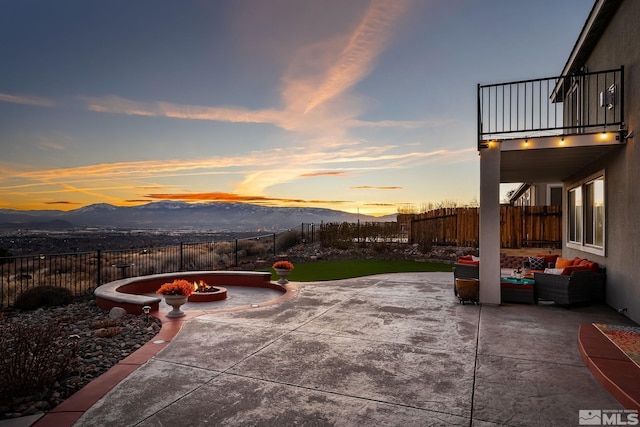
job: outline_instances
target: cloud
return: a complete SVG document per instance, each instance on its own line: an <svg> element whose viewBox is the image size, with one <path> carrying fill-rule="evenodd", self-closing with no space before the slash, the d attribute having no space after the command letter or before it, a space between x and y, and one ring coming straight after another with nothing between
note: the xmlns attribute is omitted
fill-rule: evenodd
<svg viewBox="0 0 640 427"><path fill-rule="evenodd" d="M364 185L362 186L358 186L350 187L350 189L366 189L385 190L399 190L404 188L405 187L397 186L372 186Z"/></svg>
<svg viewBox="0 0 640 427"><path fill-rule="evenodd" d="M325 172L317 172L305 173L298 176L301 177L310 177L329 176L347 176L351 175L347 172L339 171L327 171Z"/></svg>
<svg viewBox="0 0 640 427"><path fill-rule="evenodd" d="M178 200L188 202L241 202L248 203L269 204L292 203L313 204L344 203L347 201L325 200L315 200L297 199L277 198L261 196L241 195L236 193L222 192L209 192L205 193L153 193L142 196L154 200Z"/></svg>
<svg viewBox="0 0 640 427"><path fill-rule="evenodd" d="M68 201L52 201L50 202L44 202L45 204L50 205L79 205L80 203Z"/></svg>
<svg viewBox="0 0 640 427"><path fill-rule="evenodd" d="M54 101L44 98L32 96L23 96L0 93L0 102L4 102L18 104L37 106L46 107L51 107L57 105Z"/></svg>
<svg viewBox="0 0 640 427"><path fill-rule="evenodd" d="M50 150L63 151L67 149L63 146L59 144L52 141L44 141L39 144L38 147L43 150Z"/></svg>
<svg viewBox="0 0 640 427"><path fill-rule="evenodd" d="M388 44L394 24L407 8L408 2L400 0L391 1L385 0L373 0L357 28L352 34L346 46L342 51L337 61L329 68L323 81L312 93L304 111L307 113L321 104L339 95L360 81L370 73L378 56Z"/></svg>
<svg viewBox="0 0 640 427"><path fill-rule="evenodd" d="M364 121L354 119L361 111L362 106L352 98L340 99L347 91L364 78L373 70L376 60L388 45L392 37L395 26L410 4L407 0L373 0L352 32L335 36L301 46L290 53L290 64L282 79L281 98L283 103L279 108L251 110L235 106L216 107L165 102L141 102L114 95L102 97L79 97L88 110L97 112L196 120L204 120L234 123L255 123L270 124L291 132L330 136L335 140L344 137L346 129L362 127L394 127L413 128L423 125L418 121L403 121L383 120L378 122ZM328 101L332 101L330 109L324 106Z"/></svg>

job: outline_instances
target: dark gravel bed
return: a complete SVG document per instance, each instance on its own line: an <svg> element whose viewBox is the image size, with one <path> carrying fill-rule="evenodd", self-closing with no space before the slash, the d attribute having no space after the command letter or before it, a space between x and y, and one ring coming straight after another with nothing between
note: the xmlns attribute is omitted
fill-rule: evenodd
<svg viewBox="0 0 640 427"><path fill-rule="evenodd" d="M66 306L39 309L34 311L24 312L13 310L0 313L0 330L17 321L35 325L43 325L56 324L61 326L62 332L56 342L72 343L77 346L76 356L69 361L69 368L53 385L31 393L16 392L8 396L0 397L0 419L14 418L46 412L51 410L91 381L134 352L160 332L161 324L159 320L151 317L147 320L145 315L125 315L119 318L111 318L108 312L97 307L93 298L86 297ZM18 366L19 362L9 362L10 355L5 355L1 374L7 375L11 363Z"/></svg>

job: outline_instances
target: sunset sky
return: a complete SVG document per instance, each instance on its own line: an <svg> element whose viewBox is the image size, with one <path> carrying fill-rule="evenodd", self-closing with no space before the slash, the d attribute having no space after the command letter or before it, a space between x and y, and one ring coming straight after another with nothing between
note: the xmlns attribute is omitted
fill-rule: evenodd
<svg viewBox="0 0 640 427"><path fill-rule="evenodd" d="M476 145L476 86L482 84L559 75L593 4L593 0L193 0L169 1L3 0L0 21L0 208L69 210L95 203L134 205L163 200L196 202L239 201L271 205L322 207L378 215L394 213L401 207L451 200L463 206L479 198L479 161Z"/></svg>

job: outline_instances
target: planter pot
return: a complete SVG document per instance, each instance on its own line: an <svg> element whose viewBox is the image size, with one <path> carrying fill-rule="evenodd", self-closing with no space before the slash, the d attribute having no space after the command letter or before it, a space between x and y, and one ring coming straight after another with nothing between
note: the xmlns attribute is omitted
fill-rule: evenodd
<svg viewBox="0 0 640 427"><path fill-rule="evenodd" d="M184 295L165 295L165 302L173 308L169 313L167 313L166 317L173 318L182 317L186 315L183 311L181 311L180 307L187 302L188 297Z"/></svg>
<svg viewBox="0 0 640 427"><path fill-rule="evenodd" d="M479 287L479 282L477 279L457 278L456 277L455 282L457 294L460 301L461 302L469 300L475 303L478 301Z"/></svg>
<svg viewBox="0 0 640 427"><path fill-rule="evenodd" d="M280 278L278 282L278 283L283 285L288 283L288 280L285 278L290 274L290 270L286 269L281 269L277 268L276 270L275 268L276 273L279 277Z"/></svg>

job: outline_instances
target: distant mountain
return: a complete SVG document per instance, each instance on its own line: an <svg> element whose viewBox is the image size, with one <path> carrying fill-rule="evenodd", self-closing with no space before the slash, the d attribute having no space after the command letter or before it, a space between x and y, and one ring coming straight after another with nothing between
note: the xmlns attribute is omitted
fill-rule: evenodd
<svg viewBox="0 0 640 427"><path fill-rule="evenodd" d="M271 207L242 203L199 203L195 204L169 201L161 201L133 207L119 207L104 203L91 205L70 211L45 210L20 211L0 208L0 228L62 228L65 224L69 227L97 227L157 229L203 229L217 231L251 231L259 229L274 230L292 228L304 223L337 222L375 222L396 221L396 215L381 217L354 214L336 210L317 208L293 208ZM52 227L47 227L48 222Z"/></svg>

